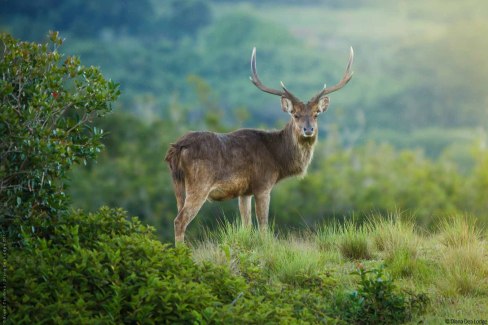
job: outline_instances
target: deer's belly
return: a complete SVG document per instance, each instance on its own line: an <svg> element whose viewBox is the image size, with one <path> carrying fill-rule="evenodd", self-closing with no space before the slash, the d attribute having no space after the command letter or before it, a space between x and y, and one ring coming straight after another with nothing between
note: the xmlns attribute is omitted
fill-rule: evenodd
<svg viewBox="0 0 488 325"><path fill-rule="evenodd" d="M218 183L213 187L208 196L208 200L213 201L221 201L235 198L241 196L246 195L250 195L251 193L249 182L247 179L241 178L234 178L234 179Z"/></svg>

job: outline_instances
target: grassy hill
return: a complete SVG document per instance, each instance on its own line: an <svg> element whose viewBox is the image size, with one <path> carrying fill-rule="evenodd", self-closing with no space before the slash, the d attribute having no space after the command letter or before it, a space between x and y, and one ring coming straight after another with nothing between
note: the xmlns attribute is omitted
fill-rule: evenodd
<svg viewBox="0 0 488 325"><path fill-rule="evenodd" d="M486 319L488 315L488 244L485 233L472 220L460 216L445 219L440 222L435 232L423 232L399 214L394 214L384 218L377 215L362 225L349 221L343 225L333 224L325 225L316 232L307 231L273 235L269 233L261 234L253 230L246 230L234 224L224 223L218 233L208 233L205 239L192 243L193 257L199 263L210 262L227 267L234 273L247 277L249 264L262 274L266 285L285 287L307 288L312 291L326 285L326 291L333 295L356 290L360 277L353 272L359 269L373 270L385 266L383 280L392 277L400 291L427 295L429 303L424 315L418 315L410 322L415 323L423 319L428 324L443 324L445 319Z"/></svg>

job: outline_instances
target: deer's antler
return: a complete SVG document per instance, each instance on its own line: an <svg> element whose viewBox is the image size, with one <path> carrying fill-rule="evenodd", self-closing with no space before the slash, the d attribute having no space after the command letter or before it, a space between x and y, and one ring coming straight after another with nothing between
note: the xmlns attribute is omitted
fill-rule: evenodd
<svg viewBox="0 0 488 325"><path fill-rule="evenodd" d="M353 74L351 70L354 54L353 48L351 46L350 50L350 54L348 63L343 77L340 81L340 82L335 85L330 87L326 87L316 95L311 99L311 103L318 100L322 97L328 94L338 90L345 86L351 79Z"/></svg>
<svg viewBox="0 0 488 325"><path fill-rule="evenodd" d="M262 84L257 74L256 63L256 48L254 47L252 52L251 63L251 70L252 74L250 77L250 79L255 86L264 92L265 92L283 97L285 97L293 101L299 101L291 92L286 89L285 85L281 81L282 90L280 90L269 88Z"/></svg>

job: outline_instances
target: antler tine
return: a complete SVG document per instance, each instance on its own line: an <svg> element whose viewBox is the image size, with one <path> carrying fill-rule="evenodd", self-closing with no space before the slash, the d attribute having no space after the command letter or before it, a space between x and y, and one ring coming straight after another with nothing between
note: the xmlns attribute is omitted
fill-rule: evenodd
<svg viewBox="0 0 488 325"><path fill-rule="evenodd" d="M312 101L316 100L325 95L331 93L340 89L343 87L351 80L353 73L351 70L352 64L353 64L354 52L352 47L350 47L350 54L348 63L343 77L340 81L340 82L333 86L326 88L324 84L324 89L315 96L312 100Z"/></svg>
<svg viewBox="0 0 488 325"><path fill-rule="evenodd" d="M286 97L293 100L294 101L299 102L299 99L292 94L285 86L283 82L284 81L280 81L281 86L286 95Z"/></svg>
<svg viewBox="0 0 488 325"><path fill-rule="evenodd" d="M289 98L290 99L296 100L296 97L287 90L282 82L281 83L283 90L280 90L269 88L262 84L257 74L256 61L256 47L254 47L252 52L251 63L251 70L252 74L250 77L250 79L254 85L258 88L263 91L271 94Z"/></svg>

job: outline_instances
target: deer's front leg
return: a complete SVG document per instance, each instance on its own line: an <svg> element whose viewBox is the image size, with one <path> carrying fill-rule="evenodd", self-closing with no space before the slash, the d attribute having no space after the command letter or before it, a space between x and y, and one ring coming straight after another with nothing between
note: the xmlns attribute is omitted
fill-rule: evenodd
<svg viewBox="0 0 488 325"><path fill-rule="evenodd" d="M251 214L251 196L240 196L238 200L239 202L239 208L243 227L248 228L252 227Z"/></svg>
<svg viewBox="0 0 488 325"><path fill-rule="evenodd" d="M263 231L267 229L270 198L270 191L265 191L267 192L263 192L255 194L255 209L259 227L260 230Z"/></svg>

